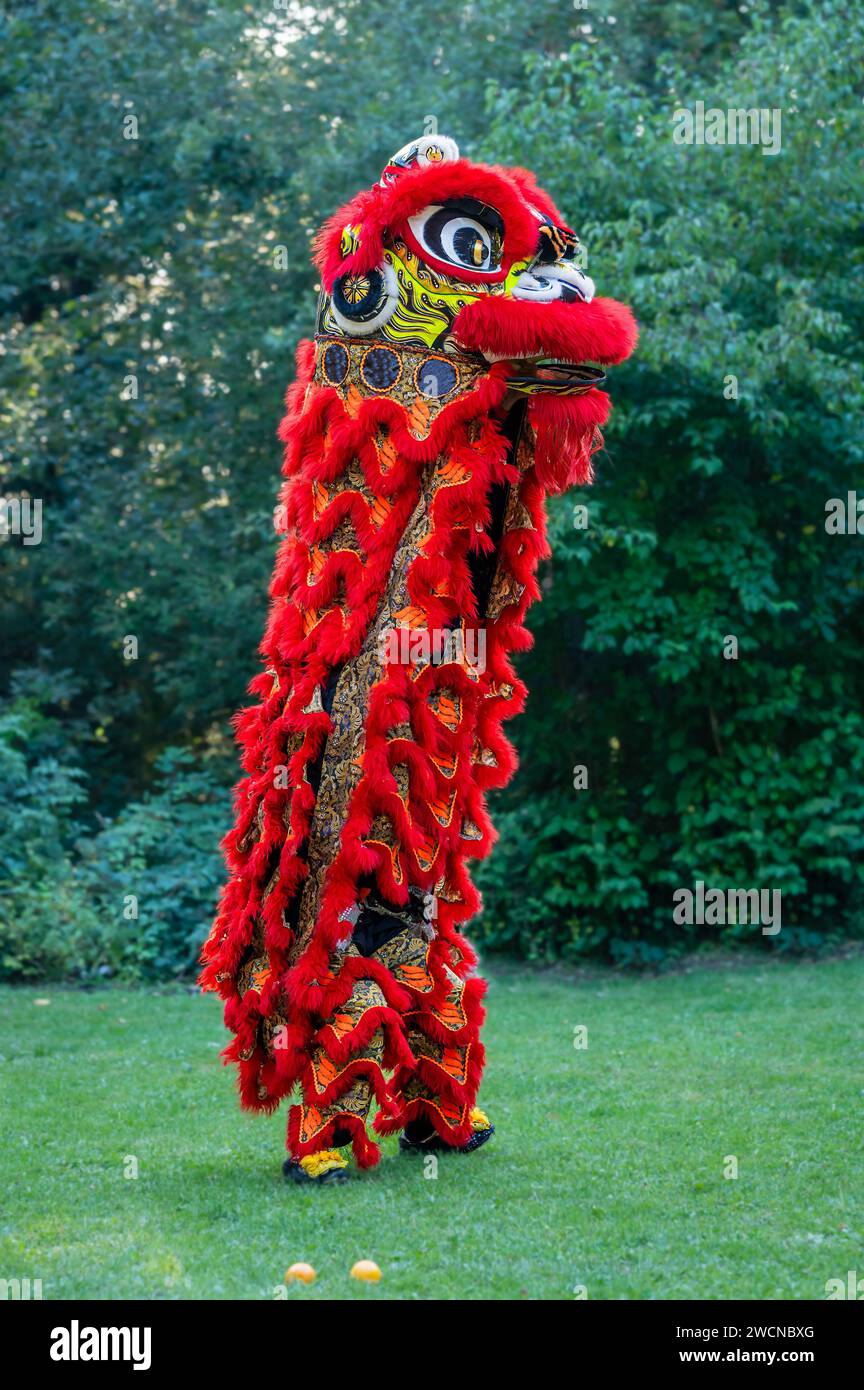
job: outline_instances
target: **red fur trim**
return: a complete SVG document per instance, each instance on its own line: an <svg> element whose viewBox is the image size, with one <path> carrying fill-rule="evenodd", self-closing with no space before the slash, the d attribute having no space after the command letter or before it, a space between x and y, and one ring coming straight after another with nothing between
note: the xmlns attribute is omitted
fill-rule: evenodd
<svg viewBox="0 0 864 1390"><path fill-rule="evenodd" d="M486 981L476 977L465 981L461 1003L466 1019L465 1024L455 1029L447 1027L433 1010L441 1004L424 999L422 1007L412 1010L409 1015L410 1026L418 1028L432 1038L446 1044L459 1044L477 1037L485 1017L485 1011L481 1002L486 990Z"/></svg>
<svg viewBox="0 0 864 1390"><path fill-rule="evenodd" d="M416 1073L431 1091L444 1102L450 1101L460 1106L464 1104L471 1108L476 1100L485 1061L485 1050L479 1040L469 1044L465 1082L460 1082L432 1059L422 1056L417 1059ZM394 1096L398 1096L403 1077L407 1078L407 1074L398 1070L394 1077L392 1089Z"/></svg>
<svg viewBox="0 0 864 1390"><path fill-rule="evenodd" d="M484 283L504 279L514 261L534 256L538 240L538 222L524 198L519 184L506 169L460 160L432 167L418 167L407 171L387 187L376 186L359 194L330 218L317 237L315 258L325 289L329 292L337 276L346 273L364 273L380 264L388 233L404 232L407 219L430 204L457 197L472 196L494 207L502 216L505 226L503 265L500 274L483 277ZM361 228L359 249L345 258L341 252L342 231L348 224ZM448 265L447 273L457 278L476 281L478 277Z"/></svg>
<svg viewBox="0 0 864 1390"><path fill-rule="evenodd" d="M359 1117L346 1112L335 1117L313 1139L300 1143L299 1136L301 1110L299 1106L293 1106L289 1113L287 1129L286 1146L292 1157L299 1158L332 1147L332 1140L337 1131L343 1130L352 1134L352 1149L358 1167L362 1169L373 1167L380 1161L380 1147L368 1137L364 1121Z"/></svg>
<svg viewBox="0 0 864 1390"><path fill-rule="evenodd" d="M609 365L624 361L635 348L639 330L629 307L612 299L599 297L588 303L555 301L541 305L502 297L485 296L461 308L454 323L453 335L464 349L515 359L547 357L579 363L594 362Z"/></svg>
<svg viewBox="0 0 864 1390"><path fill-rule="evenodd" d="M592 480L592 456L602 444L601 428L608 418L610 398L595 388L586 394L574 396L536 395L529 399L528 418L536 433L535 455L537 475L545 491L555 495L574 485L585 485Z"/></svg>
<svg viewBox="0 0 864 1390"><path fill-rule="evenodd" d="M363 1078L371 1083L377 1103L384 1113L394 1113L396 1109L392 1091L379 1065L369 1058L361 1057L347 1063L324 1089L319 1091L316 1087L311 1062L301 1076L301 1086L305 1103L321 1111L336 1103L354 1081Z"/></svg>
<svg viewBox="0 0 864 1390"><path fill-rule="evenodd" d="M365 1047L380 1027L385 1033L384 1065L389 1069L400 1063L411 1067L415 1060L402 1030L402 1015L386 1006L372 1006L365 1011L354 1028L340 1037L331 1023L326 1024L315 1036L312 1046L322 1046L334 1063L341 1064Z"/></svg>
<svg viewBox="0 0 864 1390"><path fill-rule="evenodd" d="M373 1127L375 1132L383 1136L391 1134L405 1128L409 1122L425 1114L430 1120L439 1136L451 1147L457 1148L468 1142L474 1132L470 1116L471 1105L466 1107L464 1120L460 1125L453 1127L449 1125L433 1102L419 1096L404 1106L397 1117L387 1117L380 1113L376 1115Z"/></svg>

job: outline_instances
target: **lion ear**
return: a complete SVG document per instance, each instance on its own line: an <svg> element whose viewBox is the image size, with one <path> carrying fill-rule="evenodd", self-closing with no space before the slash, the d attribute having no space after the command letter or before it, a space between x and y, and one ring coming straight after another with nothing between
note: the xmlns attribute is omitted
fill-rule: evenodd
<svg viewBox="0 0 864 1390"><path fill-rule="evenodd" d="M346 224L342 229L339 248L343 260L359 251L362 237L362 223Z"/></svg>
<svg viewBox="0 0 864 1390"><path fill-rule="evenodd" d="M315 240L315 262L321 272L324 287L329 293L336 278L351 273L362 274L380 265L383 258L384 242L384 226L376 195L381 192L377 188L371 192L366 192L336 213L324 224Z"/></svg>

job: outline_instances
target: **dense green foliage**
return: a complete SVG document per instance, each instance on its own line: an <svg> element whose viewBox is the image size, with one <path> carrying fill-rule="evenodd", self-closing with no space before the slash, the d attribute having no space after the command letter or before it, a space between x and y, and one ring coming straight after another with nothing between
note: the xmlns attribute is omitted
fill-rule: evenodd
<svg viewBox="0 0 864 1390"><path fill-rule="evenodd" d="M43 499L42 544L0 543L3 668L0 674L0 971L14 977L107 971L149 976L187 971L212 910L235 763L228 722L253 671L275 541L271 520L280 462L274 436L296 339L311 328L315 294L307 250L315 226L432 118L471 155L533 166L580 231L599 289L632 302L644 330L637 358L613 376L614 415L595 490L552 508L555 551L532 622L538 646L521 664L533 697L514 733L524 767L495 809L502 842L482 874L487 913L476 929L487 945L542 956L600 953L625 962L651 961L717 934L673 925L671 891L694 883L783 888L784 928L772 945L804 947L861 930L864 820L862 712L862 537L826 535L824 505L862 479L860 176L862 20L844 4L614 3L579 7L485 0L399 16L378 0L337 0L323 14L302 6L73 0L5 6L0 65L5 268L0 279L1 496ZM782 109L782 151L674 144L672 112L696 103ZM588 529L573 528L574 500L588 503ZM572 789L575 764L587 768L588 789ZM738 660L723 658L728 635L739 639Z"/></svg>
<svg viewBox="0 0 864 1390"><path fill-rule="evenodd" d="M5 1278L41 1277L44 1299L274 1299L290 1263L308 1260L319 1273L313 1286L289 1288L288 1299L573 1299L580 1284L589 1300L826 1299L828 1281L861 1266L862 1193L851 1158L860 1143L863 958L812 963L742 962L724 970L698 968L651 981L590 972L577 983L560 973L493 968L484 1100L498 1129L490 1144L469 1157L442 1156L434 1180L422 1160L398 1155L395 1136L384 1141L382 1162L338 1190L304 1191L281 1181L285 1115L243 1116L233 1099L233 1076L216 1062L224 1037L218 1001L179 990L29 988L0 991L0 1047L9 1081L8 1126L20 1142L3 1146L5 1210L0 1246ZM383 1276L379 1286L358 1285L347 1273L357 1258L376 1259ZM587 1028L588 1048L574 1048L574 1027ZM738 1158L737 1178L730 1180L727 1154ZM538 1115L548 1119L538 1145Z"/></svg>
<svg viewBox="0 0 864 1390"><path fill-rule="evenodd" d="M862 612L864 536L826 534L825 502L863 483L862 313L861 63L836 64L843 41L864 57L864 26L841 6L815 6L812 15L757 29L706 86L675 67L667 93L648 101L601 51L531 64L531 100L521 91L495 93L490 141L499 129L555 189L566 189L573 151L536 138L564 109L589 152L591 202L585 229L593 274L634 305L644 330L637 358L614 378L615 422L589 505L588 530L575 529L572 497L557 505L546 600L533 618L537 647L524 668L534 705L517 738L525 766L499 820L503 840L488 875L487 940L541 955L606 950L619 960L654 959L677 941L668 906L675 887L771 885L784 893L780 949L807 945L863 925L864 753ZM776 157L752 148L679 146L670 142L670 110L702 99L708 107L781 108L784 146ZM586 765L589 790L573 791L571 765ZM737 660L723 655L728 636L738 638Z"/></svg>

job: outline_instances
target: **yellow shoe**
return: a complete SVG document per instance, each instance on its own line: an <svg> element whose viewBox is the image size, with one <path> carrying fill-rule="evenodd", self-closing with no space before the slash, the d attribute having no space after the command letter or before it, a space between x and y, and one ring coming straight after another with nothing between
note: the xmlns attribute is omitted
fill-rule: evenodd
<svg viewBox="0 0 864 1390"><path fill-rule="evenodd" d="M283 1176L301 1184L314 1183L320 1185L345 1182L348 1177L347 1168L349 1163L335 1150L322 1150L299 1159L293 1158L285 1160L283 1167Z"/></svg>
<svg viewBox="0 0 864 1390"><path fill-rule="evenodd" d="M473 1131L472 1137L461 1147L460 1152L467 1153L471 1152L488 1141L496 1131L484 1111L475 1107L470 1112L470 1119Z"/></svg>

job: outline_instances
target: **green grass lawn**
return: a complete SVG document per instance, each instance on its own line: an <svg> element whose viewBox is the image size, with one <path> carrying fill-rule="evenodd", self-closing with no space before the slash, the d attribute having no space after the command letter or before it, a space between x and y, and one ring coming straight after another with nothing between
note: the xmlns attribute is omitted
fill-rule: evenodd
<svg viewBox="0 0 864 1390"><path fill-rule="evenodd" d="M485 1038L490 1058L481 1099L499 1128L490 1145L471 1156L442 1158L435 1180L388 1139L381 1164L341 1187L307 1191L282 1183L284 1111L269 1120L239 1113L231 1073L217 1059L224 1039L218 1002L186 992L78 991L48 987L0 992L4 1111L2 1275L42 1279L44 1298L272 1298L289 1263L304 1259L319 1271L314 1286L290 1286L288 1298L571 1298L581 1284L590 1299L825 1298L825 1280L864 1270L861 1136L864 957L814 963L726 965L652 979L597 973L577 979L499 967L493 970ZM374 1258L384 1272L380 1286L358 1285L347 1273L357 1258ZM573 1048L576 1026L588 1027L588 1049ZM123 1176L128 1155L138 1158L138 1179ZM723 1177L728 1155L738 1159L738 1179Z"/></svg>

